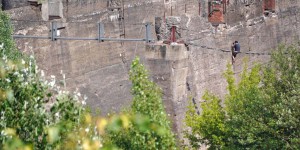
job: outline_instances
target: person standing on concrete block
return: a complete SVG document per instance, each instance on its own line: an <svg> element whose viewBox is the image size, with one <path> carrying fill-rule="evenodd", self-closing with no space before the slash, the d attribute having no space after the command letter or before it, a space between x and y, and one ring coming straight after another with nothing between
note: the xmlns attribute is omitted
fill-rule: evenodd
<svg viewBox="0 0 300 150"><path fill-rule="evenodd" d="M232 61L234 64L235 60L235 59L238 53L240 53L240 45L238 41L235 41L232 45Z"/></svg>

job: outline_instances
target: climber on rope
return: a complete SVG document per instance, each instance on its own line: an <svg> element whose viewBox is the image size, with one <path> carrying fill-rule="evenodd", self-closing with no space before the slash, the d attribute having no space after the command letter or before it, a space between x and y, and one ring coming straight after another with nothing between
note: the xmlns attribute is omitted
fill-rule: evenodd
<svg viewBox="0 0 300 150"><path fill-rule="evenodd" d="M240 53L240 45L238 41L235 41L232 45L231 47L232 51L232 61L234 64L235 60L235 59L238 53Z"/></svg>

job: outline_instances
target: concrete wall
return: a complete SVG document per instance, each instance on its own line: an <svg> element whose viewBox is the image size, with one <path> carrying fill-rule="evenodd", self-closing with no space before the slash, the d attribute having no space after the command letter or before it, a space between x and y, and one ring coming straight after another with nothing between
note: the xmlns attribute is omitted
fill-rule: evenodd
<svg viewBox="0 0 300 150"><path fill-rule="evenodd" d="M165 107L167 112L173 120L173 129L177 132L179 137L182 138L182 131L184 131L184 126L181 121L184 119L185 115L184 115L188 104L187 97L188 92L186 86L187 82L188 68L188 53L187 49L184 44L169 45L161 44L147 44L145 51L145 57L147 66L153 81L157 83L161 87L163 91L163 96Z"/></svg>
<svg viewBox="0 0 300 150"><path fill-rule="evenodd" d="M177 0L172 2L164 0L124 0L124 15L126 38L144 38L145 28L142 24L149 21L154 24L154 17L164 17L173 14L181 17L180 31L183 39L188 46L187 59L181 59L183 70L177 72L181 82L178 86L176 80L177 76L170 74L173 62L181 64L181 62L171 61L164 58L149 59L150 54L145 51L145 42L109 42L99 43L95 41L64 41L60 40L52 42L48 40L16 39L19 49L27 53L34 53L39 66L49 75L55 74L59 79L61 70L66 74L68 89L73 90L78 89L89 97L88 103L94 110L99 109L104 113L112 111L118 111L123 107L129 106L131 102L130 85L128 78L128 72L131 60L136 56L141 56L149 69L154 81L158 82L165 91L165 100L167 109L174 121L174 126L183 125L184 105L175 105L178 99L186 102L189 95L196 101L197 105L202 101L201 97L206 89L217 94L223 99L226 92L226 83L222 75L227 63L231 63L231 54L225 51L230 50L230 44L237 39L241 44L243 54L238 55L234 68L237 78L242 69L242 60L245 55L250 61L250 68L253 61L265 62L269 61L269 55L258 54L269 52L280 43L290 44L299 39L300 32L299 27L300 2L293 0L276 0L276 11L265 17L262 7L262 0L250 0L247 4L239 0L230 0L224 17L225 23L215 27L208 22L208 0L201 0L199 6L199 1L193 0ZM65 28L60 31L61 36L75 37L97 37L97 22L105 22L105 36L115 38L120 37L119 22L116 11L107 9L107 1L101 0L80 1L70 0L63 2L63 18L58 20ZM50 22L43 20L43 9L27 5L20 7L14 7L7 11L15 21L13 21L16 34L48 36ZM164 72L166 75L165 80L161 79ZM185 92L181 92L185 82ZM249 51L256 54L244 54ZM181 127L175 129L180 132ZM153 28L153 38L155 37Z"/></svg>

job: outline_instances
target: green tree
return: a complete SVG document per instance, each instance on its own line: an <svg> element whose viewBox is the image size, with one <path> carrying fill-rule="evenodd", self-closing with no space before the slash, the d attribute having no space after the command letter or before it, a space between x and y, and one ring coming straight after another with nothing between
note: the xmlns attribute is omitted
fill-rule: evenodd
<svg viewBox="0 0 300 150"><path fill-rule="evenodd" d="M270 109L272 114L272 118L268 124L271 128L275 130L273 137L276 141L280 148L291 149L300 149L300 137L299 139L300 131L299 132L300 124L300 77L300 54L299 47L295 46L288 46L280 45L276 52L272 54L272 58L268 66L264 68L263 81L263 89L266 94L268 99L270 103Z"/></svg>
<svg viewBox="0 0 300 150"><path fill-rule="evenodd" d="M281 45L272 55L270 63L265 67L260 67L260 65L256 65L248 72L246 64L240 78L240 82L236 85L234 74L229 64L225 74L228 84L228 93L225 99L225 106L221 108L220 100L215 96L204 96L206 102L201 105L203 110L201 114L197 115L193 107L190 107L186 117L186 122L187 126L191 127L192 131L186 134L190 142L192 147L196 148L200 144L206 144L210 146L210 149L300 149L299 136L300 113L299 109L300 101L300 82L299 78L300 66L300 55L299 50L294 46L286 47Z"/></svg>
<svg viewBox="0 0 300 150"><path fill-rule="evenodd" d="M201 107L203 112L200 117L197 113L197 111L194 106L193 103L190 103L188 110L186 114L186 125L190 127L192 127L190 132L186 132L186 135L189 140L190 143L189 143L192 148L194 148L198 149L201 145L202 144L211 145L211 149L216 149L221 146L224 145L224 133L226 129L225 128L224 124L225 114L220 105L221 100L217 97L210 93L206 92L205 93L202 98L207 102L201 104Z"/></svg>
<svg viewBox="0 0 300 150"><path fill-rule="evenodd" d="M110 139L119 147L125 149L139 150L142 149L165 149L169 150L172 149L176 149L175 139L170 127L170 122L169 122L162 103L162 96L161 89L148 79L148 74L146 70L143 65L139 61L139 57L133 60L131 66L130 75L130 79L132 82L132 86L133 102L131 108L131 113L134 115L142 115L150 118L150 123L157 124L150 127L151 130L144 130L140 128L136 124L132 124L131 128L116 133L112 133ZM141 117L140 120L144 120ZM144 125L147 126L147 124Z"/></svg>
<svg viewBox="0 0 300 150"><path fill-rule="evenodd" d="M9 142L11 138L10 135L6 135L6 131L10 129L16 132L12 135L18 137L26 143L31 143L35 149L43 149L50 148L53 146L47 142L47 134L46 129L50 126L66 122L73 124L64 130L70 131L74 126L72 125L79 123L80 115L84 110L79 101L75 101L76 96L60 90L55 85L55 79L54 77L50 83L41 77L39 71L36 67L34 58L23 55L16 48L13 40L11 36L12 32L11 26L9 22L9 17L2 11L0 11L0 92L0 149L4 143ZM59 137L64 138L63 133Z"/></svg>

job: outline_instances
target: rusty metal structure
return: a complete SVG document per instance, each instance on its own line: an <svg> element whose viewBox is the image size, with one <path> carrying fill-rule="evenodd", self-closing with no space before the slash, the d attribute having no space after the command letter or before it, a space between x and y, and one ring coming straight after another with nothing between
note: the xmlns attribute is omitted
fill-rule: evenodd
<svg viewBox="0 0 300 150"><path fill-rule="evenodd" d="M264 11L275 12L275 2L276 4L275 0L264 0L263 3L263 9Z"/></svg>
<svg viewBox="0 0 300 150"><path fill-rule="evenodd" d="M226 0L209 0L208 3L208 21L212 23L213 25L217 25L220 24L225 23L224 18L224 16L226 12L226 8L227 4Z"/></svg>

